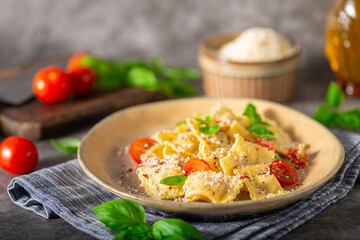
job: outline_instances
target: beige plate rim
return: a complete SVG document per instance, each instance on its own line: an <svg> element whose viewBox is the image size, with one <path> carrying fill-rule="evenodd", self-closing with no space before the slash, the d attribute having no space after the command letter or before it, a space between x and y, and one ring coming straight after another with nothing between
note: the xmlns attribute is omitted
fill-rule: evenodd
<svg viewBox="0 0 360 240"><path fill-rule="evenodd" d="M89 169L82 157L83 147L85 141L92 136L92 134L114 117L120 114L144 108L150 108L155 105L166 104L173 102L194 101L207 101L207 99L221 101L232 100L247 101L255 104L259 102L268 103L275 106L280 106L287 109L287 110L296 112L307 118L310 118L308 116L296 110L281 104L259 99L233 98L207 98L200 97L198 98L192 98L169 100L143 104L120 110L106 117L91 128L82 140L77 153L79 163L85 173L89 176L96 182L109 191L123 198L135 201L145 206L153 207L165 211L174 211L180 213L186 213L194 215L203 215L236 214L248 214L270 210L287 205L307 196L319 188L333 177L339 170L343 163L345 154L343 146L337 137L322 125L314 120L311 120L320 128L324 128L338 145L340 148L336 163L330 171L316 182L302 189L283 195L267 199L249 200L238 201L227 203L216 203L216 204L204 202L178 202L152 199L152 198L144 196L138 196L122 192L106 183ZM171 203L171 207L167 206L163 206ZM262 207L265 203L267 207ZM211 207L211 212L208 211ZM255 209L253 211L248 209Z"/></svg>

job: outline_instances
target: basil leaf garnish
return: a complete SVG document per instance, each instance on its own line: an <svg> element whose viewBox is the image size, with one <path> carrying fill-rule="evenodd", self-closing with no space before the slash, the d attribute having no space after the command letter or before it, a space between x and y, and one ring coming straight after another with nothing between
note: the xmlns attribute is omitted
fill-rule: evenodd
<svg viewBox="0 0 360 240"><path fill-rule="evenodd" d="M219 131L220 127L219 125L214 125L212 126L199 128L199 131L203 133L208 135L212 135Z"/></svg>
<svg viewBox="0 0 360 240"><path fill-rule="evenodd" d="M201 125L205 125L205 127L200 127L199 130L200 132L208 135L212 135L219 131L221 126L217 125L210 126L210 124L212 120L210 116L208 115L204 120L199 118L193 118Z"/></svg>
<svg viewBox="0 0 360 240"><path fill-rule="evenodd" d="M260 138L267 139L265 140L270 140L274 139L274 135L271 131L267 130L265 126L263 124L259 123L253 123L249 125L249 131L260 136Z"/></svg>
<svg viewBox="0 0 360 240"><path fill-rule="evenodd" d="M167 177L160 180L160 183L163 184L170 186L175 186L179 185L184 184L187 178L186 176L182 175L176 175L168 177Z"/></svg>
<svg viewBox="0 0 360 240"><path fill-rule="evenodd" d="M266 126L270 126L270 124L262 121L261 118L256 111L256 107L250 103L246 106L244 113L242 114L246 116L247 116L251 122L251 124L249 126L249 130L251 133L259 135L261 139L262 138L267 140L271 140L274 139L274 135L271 131L267 130Z"/></svg>

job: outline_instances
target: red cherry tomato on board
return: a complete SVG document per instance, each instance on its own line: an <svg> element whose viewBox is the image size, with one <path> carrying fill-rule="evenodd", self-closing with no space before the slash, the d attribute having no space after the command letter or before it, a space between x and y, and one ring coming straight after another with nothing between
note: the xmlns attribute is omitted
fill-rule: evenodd
<svg viewBox="0 0 360 240"><path fill-rule="evenodd" d="M304 167L307 163L307 157L304 150L303 146L301 144L294 148L290 148L288 152L288 157L291 161L293 163L298 167Z"/></svg>
<svg viewBox="0 0 360 240"><path fill-rule="evenodd" d="M268 150L275 151L276 151L275 147L272 144L272 143L267 140L263 139L258 139L253 142L261 146L268 148Z"/></svg>
<svg viewBox="0 0 360 240"><path fill-rule="evenodd" d="M72 85L71 81L65 72L61 69L57 67L46 67L36 73L33 80L33 90L36 98L42 102L48 104L54 104L59 103L63 101L70 96L72 89Z"/></svg>
<svg viewBox="0 0 360 240"><path fill-rule="evenodd" d="M208 163L204 160L202 159L194 158L187 161L184 166L184 170L186 174L184 175L189 175L194 172L199 171L211 171L212 169Z"/></svg>
<svg viewBox="0 0 360 240"><path fill-rule="evenodd" d="M84 68L81 64L81 62L84 58L88 56L88 54L86 53L78 53L74 55L69 59L67 66L67 71L72 72L70 71L74 71L80 68Z"/></svg>
<svg viewBox="0 0 360 240"><path fill-rule="evenodd" d="M154 140L150 138L140 138L135 140L134 140L131 145L129 150L131 155L133 159L136 163L141 164L142 162L140 156L145 153L148 149L157 144L158 143Z"/></svg>
<svg viewBox="0 0 360 240"><path fill-rule="evenodd" d="M81 96L90 94L92 90L92 88L95 82L95 76L91 70L84 68L79 68L75 70L68 73L68 75L72 82L72 90L74 95L77 96Z"/></svg>
<svg viewBox="0 0 360 240"><path fill-rule="evenodd" d="M25 174L31 172L36 166L38 162L38 152L36 147L33 142L26 138L14 136L5 139L0 145L0 166L5 170L12 173L17 174Z"/></svg>
<svg viewBox="0 0 360 240"><path fill-rule="evenodd" d="M281 160L276 160L271 163L270 168L270 173L275 175L281 185L292 185L298 182L298 175L295 168L289 163Z"/></svg>

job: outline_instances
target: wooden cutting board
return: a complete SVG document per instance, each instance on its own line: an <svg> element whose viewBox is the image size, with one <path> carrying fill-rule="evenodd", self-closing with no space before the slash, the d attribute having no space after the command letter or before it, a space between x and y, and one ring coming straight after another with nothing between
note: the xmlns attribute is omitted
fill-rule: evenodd
<svg viewBox="0 0 360 240"><path fill-rule="evenodd" d="M89 126L108 114L120 109L134 105L154 101L166 99L164 95L139 88L123 88L111 91L93 92L90 96L82 98L71 98L62 103L54 105L47 105L40 102L34 98L32 88L32 79L36 72L43 67L52 65L59 66L64 68L68 59L73 54L66 54L61 56L55 56L6 69L0 71L0 133L7 135L12 135L23 136L33 140L52 137L63 134L68 130L77 127L81 124L86 124Z"/></svg>
<svg viewBox="0 0 360 240"><path fill-rule="evenodd" d="M14 135L26 137L33 140L52 137L62 131L64 131L75 126L75 124L84 123L91 121L98 120L106 115L123 108L138 104L166 99L164 95L139 88L124 88L112 91L95 92L91 96L83 98L74 98L62 103L54 105L47 105L42 103L35 99L23 105L14 107L6 107L2 106L0 109L0 124L2 132L6 135Z"/></svg>

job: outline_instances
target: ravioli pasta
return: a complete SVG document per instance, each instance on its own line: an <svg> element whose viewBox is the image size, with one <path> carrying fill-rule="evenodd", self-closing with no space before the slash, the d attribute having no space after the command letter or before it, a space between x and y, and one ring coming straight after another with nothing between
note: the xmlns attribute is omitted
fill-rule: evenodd
<svg viewBox="0 0 360 240"><path fill-rule="evenodd" d="M208 126L218 125L219 129L216 133L208 135L199 130L204 126L198 119L205 119L207 116L195 116L188 119L172 130L159 131L150 137L158 143L141 155L142 164L137 168L137 174L143 187L148 195L156 199L188 201L205 201L215 203L223 203L248 199L260 199L273 197L288 193L280 184L275 176L269 172L270 164L276 159L275 152L253 142L260 137L249 130L250 120L247 116L237 116L232 111L222 104L218 104L211 111ZM190 173L184 183L176 186L171 186L160 183L161 179L171 176L184 175L184 166L188 160L195 158L205 160L212 169L208 171L197 171ZM274 133L274 138L269 140L280 154L287 154L288 150L296 146L287 133L274 122L266 119L269 124L265 127Z"/></svg>

